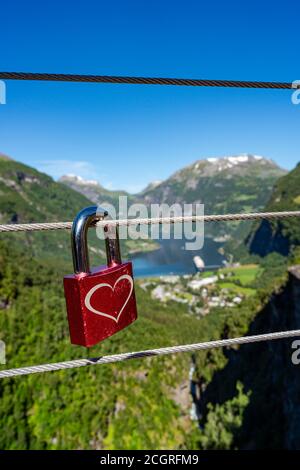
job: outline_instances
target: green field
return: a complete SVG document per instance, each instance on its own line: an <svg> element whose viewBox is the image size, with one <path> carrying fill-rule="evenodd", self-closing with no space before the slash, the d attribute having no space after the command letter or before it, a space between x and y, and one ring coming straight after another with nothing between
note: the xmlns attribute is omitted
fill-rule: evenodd
<svg viewBox="0 0 300 470"><path fill-rule="evenodd" d="M230 280L234 282L235 281L239 280L243 286L248 285L252 283L255 279L258 276L262 273L262 269L259 265L253 264L246 264L248 265L244 265L237 267L232 268L230 267L221 269L218 273L223 274L231 273L234 275L230 277Z"/></svg>
<svg viewBox="0 0 300 470"><path fill-rule="evenodd" d="M221 288L225 288L236 293L237 294L241 294L245 296L253 295L255 293L255 289L249 287L245 287L238 285L233 282L219 282L218 285Z"/></svg>
<svg viewBox="0 0 300 470"><path fill-rule="evenodd" d="M206 271L203 275L204 278L218 274L219 278L223 274L226 278L217 280L217 285L221 288L225 288L230 290L237 294L240 294L245 296L249 296L255 294L255 289L251 285L255 280L259 276L260 276L263 270L259 265L253 264L249 264L236 267L228 267L220 269L216 272L210 271Z"/></svg>

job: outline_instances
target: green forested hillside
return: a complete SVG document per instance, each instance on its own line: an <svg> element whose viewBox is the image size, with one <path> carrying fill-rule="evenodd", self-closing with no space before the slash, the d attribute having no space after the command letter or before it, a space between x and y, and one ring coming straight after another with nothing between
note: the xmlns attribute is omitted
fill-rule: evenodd
<svg viewBox="0 0 300 470"><path fill-rule="evenodd" d="M1 380L0 385L0 416L1 428L6 430L0 434L0 445L1 449L48 448L174 448L185 443L185 435L189 430L188 410L183 410L172 398L180 384L188 378L189 356L177 356L129 362L117 365L101 366L55 373ZM149 298L137 287L139 320L131 327L90 350L70 345L62 286L62 278L54 270L27 256L23 250L12 249L9 242L1 242L0 249L1 268L0 285L0 337L6 343L7 363L3 368L98 355L194 341L209 334L208 329L204 331L198 320L186 316L186 308L174 304L164 307Z"/></svg>
<svg viewBox="0 0 300 470"><path fill-rule="evenodd" d="M91 201L73 190L55 182L52 178L34 169L13 160L0 158L0 223L48 222L71 221L77 212L84 207L91 205ZM53 233L43 232L11 234L10 243L23 246L25 251L38 259L42 259L49 264L59 265L69 271L71 267L71 258L69 237L61 231L54 231ZM92 236L93 243L95 247L95 237ZM55 262L52 253L56 253Z"/></svg>
<svg viewBox="0 0 300 470"><path fill-rule="evenodd" d="M244 392L242 383L237 387L233 404L226 403L219 409L211 408L208 425L204 419L202 431L189 416L192 402L189 393L189 374L192 356L188 353L169 356L130 361L124 363L92 367L0 380L0 427L6 431L0 434L0 448L5 449L57 449L98 448L119 449L196 448L215 447L211 434L219 428L227 437L218 444L220 448L227 448L233 442L235 430L241 428L243 411L248 402L248 391ZM96 357L100 355L242 335L247 333L250 323L267 300L274 287L274 276L282 276L283 267L276 271L262 274L267 267L259 272L260 279L250 281L261 287L256 296L252 295L239 306L230 309L214 308L207 316L200 318L189 314L188 305L170 301L163 303L154 299L136 283L139 318L135 324L90 350L70 345L64 301L61 275L51 267L27 255L22 248L12 247L8 240L0 242L0 260L2 268L0 278L0 339L6 342L7 362L2 368L7 368L86 357ZM208 385L218 370L222 370L228 361L226 351L214 350L193 354L196 368L193 379L204 387ZM233 430L231 415L236 425ZM216 427L213 423L222 419ZM263 285L262 278L268 283Z"/></svg>
<svg viewBox="0 0 300 470"><path fill-rule="evenodd" d="M188 376L189 359L183 356L176 361L172 358L163 358L156 361L137 361L109 367L70 371L65 374L49 374L1 381L0 420L5 433L1 433L0 448L153 448L161 446L174 447L184 443L184 436L189 425L188 410L182 411L180 407L172 398L178 384ZM6 343L7 363L3 368L125 351L196 340L200 331L198 321L192 319L192 334L186 320L186 310L176 304L162 308L137 287L140 319L130 328L89 351L83 348L70 345L62 284L62 275L72 271L69 232L57 232L22 234L2 234L0 242L0 338ZM71 220L79 209L91 203L77 192L56 183L49 177L14 161L1 159L0 164L0 198L2 223L17 222ZM101 243L95 237L93 246L98 247ZM105 256L103 251L98 254L98 259ZM93 263L97 263L97 258L93 252ZM90 237L93 245L92 229Z"/></svg>
<svg viewBox="0 0 300 470"><path fill-rule="evenodd" d="M11 160L0 158L1 219L3 223L8 222L21 223L40 220L43 221L53 221L67 218L71 220L75 212L81 208L83 204L91 203L87 198L54 181L51 177L21 163Z"/></svg>
<svg viewBox="0 0 300 470"><path fill-rule="evenodd" d="M54 222L63 221L72 221L78 211L94 203L83 195L63 184L55 182L51 177L21 163L0 155L0 223ZM50 232L42 232L10 234L10 243L23 246L25 251L38 259L44 260L49 265L53 265L54 269L60 270L65 273L72 272L71 254L69 233L64 231L54 231ZM89 246L92 251L93 265L104 263L106 258L104 244L97 238L94 230L89 230ZM134 247L141 251L155 248L155 244L149 240L137 240ZM121 245L123 257L127 256L129 252L133 251L130 241L121 241Z"/></svg>

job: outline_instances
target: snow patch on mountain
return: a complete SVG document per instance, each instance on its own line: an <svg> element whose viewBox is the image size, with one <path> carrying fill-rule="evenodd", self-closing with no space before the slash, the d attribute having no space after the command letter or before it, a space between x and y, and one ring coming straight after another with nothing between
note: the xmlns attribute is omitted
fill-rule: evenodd
<svg viewBox="0 0 300 470"><path fill-rule="evenodd" d="M99 182L96 180L88 180L78 175L72 174L65 174L67 175L63 175L60 179L61 182L67 182L65 181L73 182L79 185L89 186L100 186Z"/></svg>
<svg viewBox="0 0 300 470"><path fill-rule="evenodd" d="M197 161L189 167L197 173L205 173L206 171L219 173L224 170L240 167L242 168L245 165L250 165L254 164L265 165L270 164L272 167L277 165L270 159L265 158L259 155L245 153L233 156L215 157L210 157L206 159L202 159ZM176 173L180 174L180 171ZM211 168L211 170L208 169Z"/></svg>

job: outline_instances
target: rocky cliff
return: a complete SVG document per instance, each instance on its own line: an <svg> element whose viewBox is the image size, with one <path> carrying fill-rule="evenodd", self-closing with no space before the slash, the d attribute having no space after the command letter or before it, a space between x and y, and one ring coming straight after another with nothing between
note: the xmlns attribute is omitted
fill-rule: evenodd
<svg viewBox="0 0 300 470"><path fill-rule="evenodd" d="M272 252L277 252L285 256L289 254L295 246L299 245L300 241L300 227L299 218L294 218L269 221L264 220L260 223L254 224L252 231L246 240L250 253L264 256ZM300 206L300 165L298 164L295 169L282 177L276 182L270 198L264 210L267 211L298 211Z"/></svg>
<svg viewBox="0 0 300 470"><path fill-rule="evenodd" d="M227 365L222 369L215 373L212 380L202 392L199 406L202 416L201 426L205 426L209 409L208 404L219 405L224 405L237 396L237 382L242 383L245 391L249 397L249 402L242 414L242 425L234 431L234 438L232 447L243 449L260 449L265 448L300 449L300 382L299 377L300 365L293 365L291 358L293 352L292 343L296 338L280 340L244 345L236 350L231 349L224 352L227 359ZM251 335L283 330L300 329L300 264L289 269L288 278L285 284L277 293L273 294L268 302L257 315L251 324L247 333Z"/></svg>

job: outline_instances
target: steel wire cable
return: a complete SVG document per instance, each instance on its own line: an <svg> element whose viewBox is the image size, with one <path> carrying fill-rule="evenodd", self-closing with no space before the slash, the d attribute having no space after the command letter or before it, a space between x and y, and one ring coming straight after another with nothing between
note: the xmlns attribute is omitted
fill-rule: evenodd
<svg viewBox="0 0 300 470"><path fill-rule="evenodd" d="M205 350L210 349L228 347L245 344L284 339L292 337L300 337L300 330L290 330L264 334L241 337L197 343L145 350L141 351L124 353L94 358L80 359L54 363L50 363L32 366L4 370L0 371L0 379L25 375L55 371L95 365L116 363L129 360L154 356L158 356L195 351Z"/></svg>
<svg viewBox="0 0 300 470"><path fill-rule="evenodd" d="M0 72L0 79L5 80L25 80L44 81L67 82L103 83L117 84L152 85L186 86L203 87L219 87L242 88L278 89L297 89L300 85L292 82L255 81L225 80L198 79L182 78L145 77L116 76L98 75L70 74L44 73L14 72Z"/></svg>

